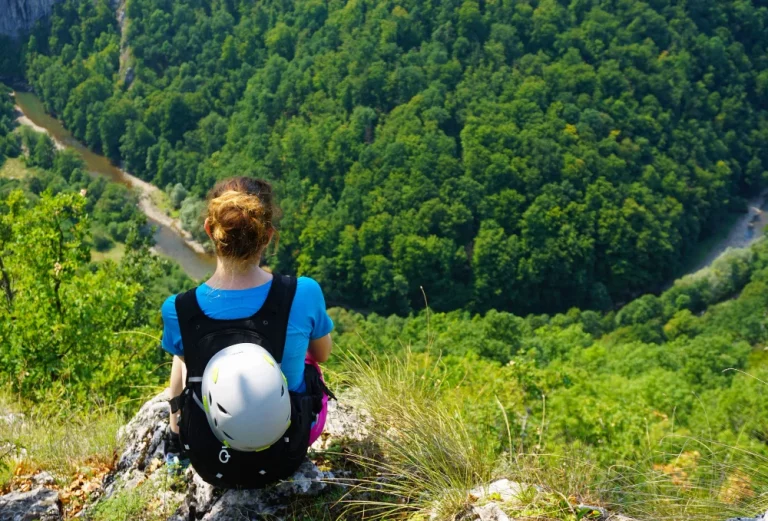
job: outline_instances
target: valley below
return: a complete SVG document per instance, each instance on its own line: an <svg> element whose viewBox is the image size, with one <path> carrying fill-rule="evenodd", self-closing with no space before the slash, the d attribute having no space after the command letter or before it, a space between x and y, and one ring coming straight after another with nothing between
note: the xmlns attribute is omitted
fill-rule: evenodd
<svg viewBox="0 0 768 521"><path fill-rule="evenodd" d="M81 156L88 170L92 175L101 176L110 181L128 186L139 193L139 208L147 217L149 224L156 227L154 238L156 252L177 262L188 275L194 279L200 279L215 269L215 260L211 254L206 251L203 245L192 238L189 233L183 230L179 220L170 216L153 201L153 194L160 192L159 188L128 173L111 163L109 159L91 150L72 136L66 129L61 122L46 113L42 103L34 93L17 91L14 96L19 114L17 122L50 135L59 149L72 148Z"/></svg>

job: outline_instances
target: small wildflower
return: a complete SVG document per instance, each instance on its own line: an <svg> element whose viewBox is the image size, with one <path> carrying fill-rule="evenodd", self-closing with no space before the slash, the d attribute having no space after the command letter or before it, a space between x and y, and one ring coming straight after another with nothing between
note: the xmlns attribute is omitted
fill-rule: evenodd
<svg viewBox="0 0 768 521"><path fill-rule="evenodd" d="M56 262L54 266L54 271L55 275L59 275L62 269L62 265L58 262Z"/></svg>
<svg viewBox="0 0 768 521"><path fill-rule="evenodd" d="M87 195L87 189L84 188L79 191L81 192L79 192L82 197L86 197Z"/></svg>

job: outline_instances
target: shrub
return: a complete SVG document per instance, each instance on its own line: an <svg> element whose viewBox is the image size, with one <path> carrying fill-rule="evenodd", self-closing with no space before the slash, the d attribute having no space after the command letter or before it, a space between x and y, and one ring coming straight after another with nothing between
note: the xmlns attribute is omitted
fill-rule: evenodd
<svg viewBox="0 0 768 521"><path fill-rule="evenodd" d="M181 183L177 183L171 190L169 194L171 203L175 209L179 209L187 196L188 192Z"/></svg>
<svg viewBox="0 0 768 521"><path fill-rule="evenodd" d="M100 252L104 252L110 250L114 245L114 241L106 233L102 228L98 228L93 230L92 239L95 249Z"/></svg>

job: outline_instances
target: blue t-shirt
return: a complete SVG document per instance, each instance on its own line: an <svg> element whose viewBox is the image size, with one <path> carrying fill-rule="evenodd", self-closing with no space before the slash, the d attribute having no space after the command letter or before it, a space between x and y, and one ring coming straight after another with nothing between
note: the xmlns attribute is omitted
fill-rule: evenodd
<svg viewBox="0 0 768 521"><path fill-rule="evenodd" d="M304 362L310 339L322 338L333 330L333 323L327 313L323 294L318 282L307 277L298 277L296 292L289 315L282 365L282 370L287 380L290 391L304 391ZM196 295L199 305L206 316L213 319L238 319L250 317L262 307L272 284L272 280L260 286L241 290L219 289L203 284L196 289ZM184 356L179 323L175 307L176 295L172 295L164 302L161 309L164 326L162 342L163 349L174 355Z"/></svg>

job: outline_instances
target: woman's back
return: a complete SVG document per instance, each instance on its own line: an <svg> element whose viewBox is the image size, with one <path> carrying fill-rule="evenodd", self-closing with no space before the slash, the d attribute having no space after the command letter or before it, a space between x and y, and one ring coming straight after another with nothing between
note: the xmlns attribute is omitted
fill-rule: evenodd
<svg viewBox="0 0 768 521"><path fill-rule="evenodd" d="M327 361L332 349L330 333L334 325L325 310L325 301L319 285L313 279L274 276L259 266L270 243L279 238L274 221L279 215L269 182L239 176L219 182L209 193L205 230L215 247L218 267L209 280L194 290L169 297L161 308L164 324L162 347L174 356L170 379L171 413L165 460L174 465L185 454L200 476L209 483L226 487L259 487L290 475L301 464L309 445L321 434L329 394L317 363Z"/></svg>
<svg viewBox="0 0 768 521"><path fill-rule="evenodd" d="M327 314L322 290L317 282L307 277L298 277L296 293L290 312L283 356L282 369L288 383L289 390L302 392L304 385L304 362L310 340L318 339L330 333L333 328L333 322ZM212 287L205 282L196 289L197 301L205 315L213 319L237 319L246 318L256 313L263 305L271 286L271 280L264 284L246 289L221 289ZM175 306L176 294L167 298L162 307L162 314L164 325L162 344L164 349L173 355L184 356L181 334Z"/></svg>

